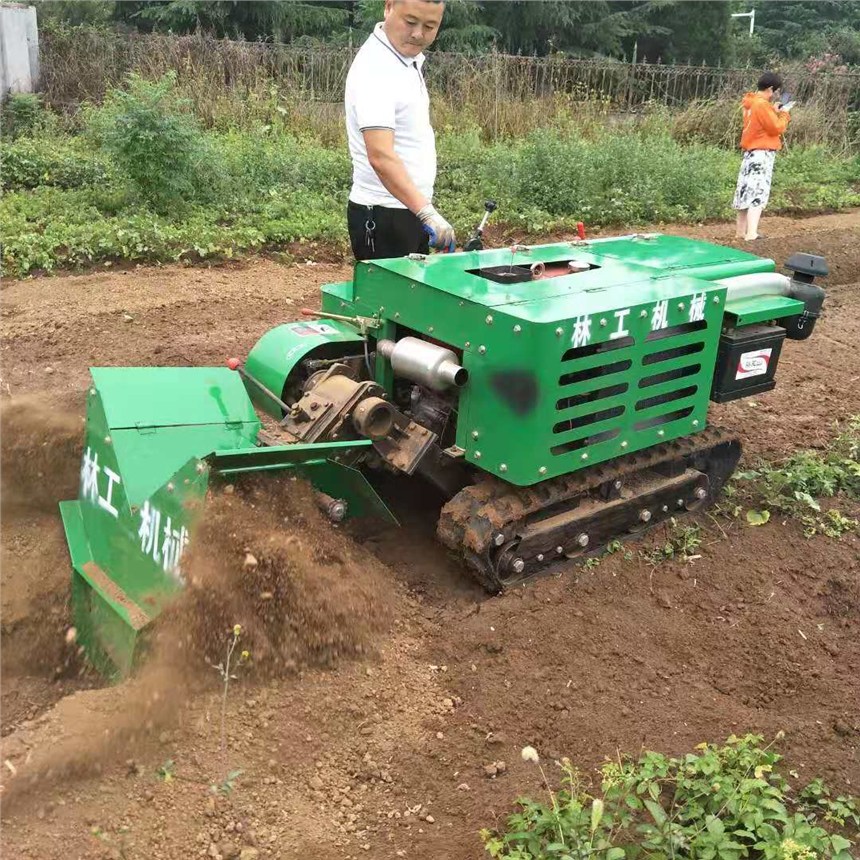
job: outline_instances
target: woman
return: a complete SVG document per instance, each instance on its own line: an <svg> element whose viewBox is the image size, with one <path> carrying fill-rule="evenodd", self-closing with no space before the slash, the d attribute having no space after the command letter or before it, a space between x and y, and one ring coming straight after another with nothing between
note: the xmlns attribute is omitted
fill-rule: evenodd
<svg viewBox="0 0 860 860"><path fill-rule="evenodd" d="M759 238L758 227L761 215L769 200L775 156L782 147L781 137L789 122L789 105L778 108L772 103L777 99L782 88L782 81L779 75L766 71L759 80L757 92L747 92L743 99L743 130L741 140L741 148L744 152L732 208L737 209L736 237L750 241Z"/></svg>

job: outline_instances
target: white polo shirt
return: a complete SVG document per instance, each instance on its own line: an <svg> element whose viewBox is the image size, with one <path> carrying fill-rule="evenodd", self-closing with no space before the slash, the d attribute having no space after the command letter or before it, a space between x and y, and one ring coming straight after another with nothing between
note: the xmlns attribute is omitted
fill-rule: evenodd
<svg viewBox="0 0 860 860"><path fill-rule="evenodd" d="M379 22L356 56L347 75L345 94L345 114L350 154L353 165L353 182L349 199L359 205L378 205L394 208L407 208L386 190L369 162L362 130L377 128L393 129L394 133L394 149L403 162L410 177L417 187L428 199L432 198L436 172L436 152L434 132L430 123L429 98L422 71L425 58L421 53L415 59L404 57L394 49Z"/></svg>

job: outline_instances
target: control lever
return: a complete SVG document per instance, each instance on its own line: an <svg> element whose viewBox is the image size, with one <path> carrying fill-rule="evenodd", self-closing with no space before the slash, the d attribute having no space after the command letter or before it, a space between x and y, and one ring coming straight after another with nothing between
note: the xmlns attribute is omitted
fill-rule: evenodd
<svg viewBox="0 0 860 860"><path fill-rule="evenodd" d="M496 201L492 200L487 200L484 205L485 211L480 223L472 236L464 246L464 251L474 251L483 250L483 244L482 239L484 230L491 214L497 207Z"/></svg>

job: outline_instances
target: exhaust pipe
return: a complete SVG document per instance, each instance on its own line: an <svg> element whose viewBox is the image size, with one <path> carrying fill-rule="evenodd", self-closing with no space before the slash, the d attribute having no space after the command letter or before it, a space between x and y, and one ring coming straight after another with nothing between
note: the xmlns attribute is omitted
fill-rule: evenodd
<svg viewBox="0 0 860 860"><path fill-rule="evenodd" d="M377 352L390 361L393 370L396 375L426 386L437 391L443 391L449 388L459 388L465 385L468 380L468 371L458 363L456 354L451 350L414 337L405 337L397 341L380 340L377 345Z"/></svg>
<svg viewBox="0 0 860 860"><path fill-rule="evenodd" d="M761 273L742 275L714 281L727 287L727 301L761 296L776 295L786 296L804 302L803 313L780 319L779 323L786 329L786 337L795 340L804 340L811 335L816 321L820 315L825 297L824 290L812 283L814 275L826 275L828 270L823 258L797 254L790 258L786 265L796 273L793 278L777 273Z"/></svg>

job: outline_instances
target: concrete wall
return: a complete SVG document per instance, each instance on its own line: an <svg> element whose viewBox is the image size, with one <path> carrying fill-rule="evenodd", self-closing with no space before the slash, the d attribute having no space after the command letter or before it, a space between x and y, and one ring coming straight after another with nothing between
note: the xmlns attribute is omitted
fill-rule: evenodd
<svg viewBox="0 0 860 860"><path fill-rule="evenodd" d="M20 4L0 5L0 98L10 92L33 92L38 88L39 70L39 53L36 8Z"/></svg>

